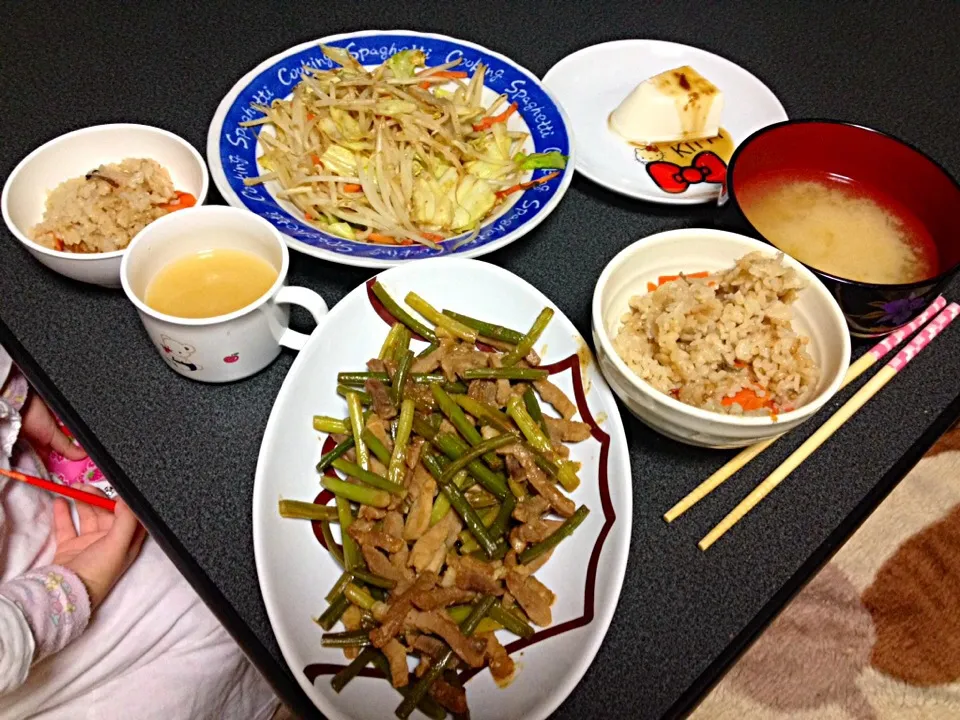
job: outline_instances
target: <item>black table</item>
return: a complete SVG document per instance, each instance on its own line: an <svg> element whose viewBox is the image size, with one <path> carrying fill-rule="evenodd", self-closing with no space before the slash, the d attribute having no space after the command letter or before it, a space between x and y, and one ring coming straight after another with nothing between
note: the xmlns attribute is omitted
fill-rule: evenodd
<svg viewBox="0 0 960 720"><path fill-rule="evenodd" d="M4 108L2 175L38 144L74 128L113 121L140 122L169 128L204 150L208 123L218 102L237 79L261 60L298 42L346 30L374 27L432 30L470 39L504 53L540 75L573 50L608 39L647 37L681 41L720 53L750 69L775 90L792 116L840 117L879 127L910 140L956 172L960 169L960 134L957 129L960 16L954 3L873 4L754 2L719 7L707 2L636 3L520 2L418 3L131 4L124 10L103 3L21 4L7 12L0 100ZM706 555L695 542L812 429L803 429L779 444L670 528L660 519L663 512L727 457L665 441L625 414L634 472L633 548L618 612L593 666L556 716L599 717L608 711L649 718L684 714L960 414L960 327L952 327L797 473ZM262 605L252 553L250 501L257 449L274 397L293 358L289 353L254 379L224 387L196 384L178 377L157 358L123 294L74 283L40 267L4 229L0 244L0 340L69 425L170 555L286 701L307 715L313 712L281 658ZM589 305L595 279L609 258L636 238L666 229L710 224L712 207L672 208L622 199L578 177L558 210L531 235L488 258L520 275L548 294L589 338ZM290 281L321 291L330 306L372 273L294 255ZM948 294L960 298L960 282Z"/></svg>

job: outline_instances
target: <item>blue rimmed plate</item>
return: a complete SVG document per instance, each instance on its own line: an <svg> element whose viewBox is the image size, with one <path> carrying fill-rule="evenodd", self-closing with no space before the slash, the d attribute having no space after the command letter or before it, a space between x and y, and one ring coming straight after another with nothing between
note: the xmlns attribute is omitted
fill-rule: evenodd
<svg viewBox="0 0 960 720"><path fill-rule="evenodd" d="M386 267L442 254L472 257L483 255L515 241L536 227L556 206L571 182L574 165L572 132L564 112L535 75L504 56L473 43L440 35L401 31L364 31L336 35L301 44L266 60L238 81L218 106L208 131L207 158L215 184L228 204L250 210L271 222L284 234L291 249L338 263L368 267ZM465 236L445 240L443 252L420 246L388 246L351 241L323 232L304 222L293 206L276 199L274 183L245 187L244 178L260 175L256 159L261 153L258 140L259 127L243 128L240 123L260 116L250 103L267 103L290 96L304 65L327 69L334 66L320 52L320 43L350 50L364 66L377 66L395 52L416 47L426 52L428 63L434 65L461 58L461 68L469 71L481 62L487 66L484 101L488 103L503 92L519 109L510 119L509 129L529 131L528 152L558 151L571 157L565 170L556 179L512 196L482 227L477 237L453 250ZM550 171L535 171L536 178Z"/></svg>

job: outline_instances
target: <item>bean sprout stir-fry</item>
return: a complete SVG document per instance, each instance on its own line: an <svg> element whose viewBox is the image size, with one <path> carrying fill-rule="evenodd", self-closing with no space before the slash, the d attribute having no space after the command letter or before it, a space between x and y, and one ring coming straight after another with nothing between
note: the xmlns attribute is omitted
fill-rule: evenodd
<svg viewBox="0 0 960 720"><path fill-rule="evenodd" d="M324 55L340 66L328 71L306 66L291 98L252 106L264 116L241 124L246 127L262 125L274 130L258 134L264 154L257 160L264 174L244 180L249 185L276 181L280 187L277 197L293 204L314 227L348 240L403 245L418 243L437 249L443 240L468 233L457 245L467 242L512 194L557 177L567 158L558 152L527 154L522 150L529 134L508 129L508 121L518 109L501 94L487 107L483 101L485 65L478 64L472 76L456 69L459 60L428 68L422 50L403 50L369 71L346 50L321 45ZM532 170L554 168L558 170L529 181Z"/></svg>

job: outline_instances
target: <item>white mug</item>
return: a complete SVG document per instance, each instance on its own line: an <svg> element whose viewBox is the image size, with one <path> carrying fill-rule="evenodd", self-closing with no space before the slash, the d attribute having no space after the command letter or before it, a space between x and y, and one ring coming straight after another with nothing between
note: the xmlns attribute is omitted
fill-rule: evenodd
<svg viewBox="0 0 960 720"><path fill-rule="evenodd" d="M300 305L309 311L318 324L329 309L321 296L306 288L285 286L289 264L289 253L280 233L267 221L245 210L221 206L204 206L187 209L161 217L148 225L131 241L120 265L121 284L128 298L136 307L148 335L165 362L179 374L198 381L220 383L245 378L262 370L278 356L283 346L296 350L302 349L309 337L289 328L289 304ZM145 303L147 286L161 269L177 259L200 252L226 248L252 252L277 269L278 277L269 290L251 304L228 314L200 319L181 318L156 311Z"/></svg>

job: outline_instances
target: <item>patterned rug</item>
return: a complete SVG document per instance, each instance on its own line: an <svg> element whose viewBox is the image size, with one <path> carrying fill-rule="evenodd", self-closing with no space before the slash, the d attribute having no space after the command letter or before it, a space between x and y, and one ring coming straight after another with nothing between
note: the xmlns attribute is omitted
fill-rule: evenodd
<svg viewBox="0 0 960 720"><path fill-rule="evenodd" d="M811 582L804 588L691 715L694 720L951 720L960 719L960 426L956 426L941 439Z"/></svg>

